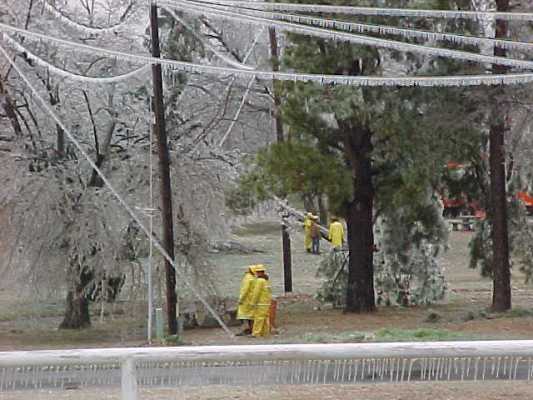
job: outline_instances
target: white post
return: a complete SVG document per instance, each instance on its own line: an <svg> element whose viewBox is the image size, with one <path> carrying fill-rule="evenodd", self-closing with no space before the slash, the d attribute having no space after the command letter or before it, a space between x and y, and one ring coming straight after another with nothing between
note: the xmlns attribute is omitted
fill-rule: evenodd
<svg viewBox="0 0 533 400"><path fill-rule="evenodd" d="M137 400L137 375L135 362L134 358L129 357L123 360L121 366L121 400Z"/></svg>
<svg viewBox="0 0 533 400"><path fill-rule="evenodd" d="M152 342L152 332L153 310L153 306L152 271L153 249L153 183L152 160L152 138L150 134L149 159L150 168L149 183L150 198L149 205L150 209L149 220L149 227L150 233L148 273L148 336L148 343L151 344Z"/></svg>

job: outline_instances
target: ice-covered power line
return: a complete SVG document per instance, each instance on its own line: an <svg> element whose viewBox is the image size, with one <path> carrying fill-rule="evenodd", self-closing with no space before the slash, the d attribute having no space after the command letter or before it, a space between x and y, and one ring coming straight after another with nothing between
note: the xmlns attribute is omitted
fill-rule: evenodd
<svg viewBox="0 0 533 400"><path fill-rule="evenodd" d="M529 21L533 21L533 13L521 12L485 12L454 10L435 10L413 9L389 8L363 7L310 4L265 2L221 0L194 0L200 4L221 4L236 7L256 9L266 9L278 11L285 11L337 14L368 16L399 17L397 16L409 17L441 18L446 19L477 19L487 15L493 18L502 20Z"/></svg>
<svg viewBox="0 0 533 400"><path fill-rule="evenodd" d="M201 42L203 46L211 52L218 58L227 64L238 68L251 70L255 69L252 67L244 64L232 59L224 54L220 52L213 46L206 41L202 36L197 33L195 29L190 26L181 18L168 7L162 6L163 9L188 30L189 30L194 37Z"/></svg>
<svg viewBox="0 0 533 400"><path fill-rule="evenodd" d="M288 14L245 9L218 5L215 7L229 11L235 11L243 14L284 21L294 23L311 25L328 29L334 29L351 32L364 33L372 33L382 35L388 35L401 36L405 38L417 38L425 40L440 41L446 41L454 44L471 45L481 45L494 46L506 49L514 49L528 51L533 51L533 43L528 43L517 41L495 39L461 35L450 33L433 32L402 28L384 25L380 25L366 24L314 17L313 16Z"/></svg>
<svg viewBox="0 0 533 400"><path fill-rule="evenodd" d="M138 216L114 187L78 141L49 105L42 97L23 72L2 46L0 46L0 53L9 63L18 74L22 80L35 97L42 108L66 134L69 139L87 161L91 167L99 176L110 191L127 213L139 226L163 257L171 264L175 271L184 283L213 316L230 337L235 337L231 331L214 310L198 291L181 270L177 267L175 262L168 254L158 240L154 238L150 230L144 224Z"/></svg>
<svg viewBox="0 0 533 400"><path fill-rule="evenodd" d="M134 15L136 11L133 7L133 3L129 4L132 9L128 8L119 22L115 24L103 27L94 27L75 21L55 6L49 3L48 0L38 0L42 5L45 10L59 20L63 24L70 27L87 34L87 35L91 35L107 33L114 33L128 26L130 17Z"/></svg>
<svg viewBox="0 0 533 400"><path fill-rule="evenodd" d="M39 66L47 69L50 73L70 80L87 83L88 84L101 84L105 85L110 84L114 84L137 77L148 71L149 66L144 66L136 69L124 74L110 77L92 77L81 75L59 68L37 56L25 47L13 39L9 35L4 34L3 38L12 49L24 55L29 60L30 60Z"/></svg>
<svg viewBox="0 0 533 400"><path fill-rule="evenodd" d="M488 63L524 69L533 69L533 61L520 60L479 54L463 51L432 47L365 36L302 25L288 22L278 21L223 10L205 5L200 7L191 2L178 0L173 2L174 6L188 13L200 15L209 15L214 18L234 20L245 23L273 26L281 30L305 35L309 35L329 40L342 41L363 45L372 46L393 50L417 53L428 55L482 63ZM169 2L164 0L159 2L167 5Z"/></svg>
<svg viewBox="0 0 533 400"><path fill-rule="evenodd" d="M0 31L16 33L32 40L51 42L96 55L105 55L123 61L131 61L146 64L155 64L159 63L173 70L188 73L206 74L224 77L232 76L244 78L250 78L255 76L259 79L308 82L313 82L321 84L333 84L357 86L421 86L425 87L436 86L467 86L490 85L524 84L533 82L533 73L493 75L434 76L392 77L356 76L295 73L255 70L251 71L240 69L197 64L134 54L77 43L43 34L33 32L23 29L0 23Z"/></svg>

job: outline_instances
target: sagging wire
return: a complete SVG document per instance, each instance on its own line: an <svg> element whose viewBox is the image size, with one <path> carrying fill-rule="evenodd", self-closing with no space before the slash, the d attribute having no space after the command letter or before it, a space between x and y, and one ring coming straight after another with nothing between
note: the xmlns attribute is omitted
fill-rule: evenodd
<svg viewBox="0 0 533 400"><path fill-rule="evenodd" d="M244 1L222 0L194 0L202 4L218 4L241 8L262 9L266 9L278 11L289 11L319 13L355 15L366 16L397 17L416 17L452 19L477 19L484 16L489 16L495 19L513 21L533 21L533 13L519 12L483 12L479 11L445 10L411 9L393 8L365 7L328 5L316 4L288 3Z"/></svg>
<svg viewBox="0 0 533 400"><path fill-rule="evenodd" d="M310 25L322 28L361 33L372 33L382 35L388 35L401 36L408 39L419 38L424 40L445 41L455 44L470 45L487 45L499 47L505 49L513 49L527 51L533 51L533 43L489 38L484 38L447 33L434 32L394 27L394 26L366 24L322 18L305 15L297 15L262 11L223 6L213 3L213 7L228 11L234 11L245 15L249 15L284 21L293 23Z"/></svg>
<svg viewBox="0 0 533 400"><path fill-rule="evenodd" d="M113 84L133 78L147 71L149 67L148 66L144 66L124 74L110 77L91 77L77 74L57 67L34 54L28 49L6 34L4 34L3 37L7 44L14 50L22 54L26 58L34 62L39 66L47 69L51 73L61 77L76 81L92 84Z"/></svg>
<svg viewBox="0 0 533 400"><path fill-rule="evenodd" d="M520 60L501 57L484 55L463 51L432 47L365 36L319 28L263 18L224 10L220 8L207 6L200 7L191 2L184 0L178 0L173 2L173 6L191 14L204 15L210 15L216 18L236 20L240 22L255 23L265 26L272 26L281 30L306 35L310 35L321 38L377 47L406 52L418 53L440 57L452 58L460 60L494 64L525 69L533 69L533 61ZM169 4L166 0L159 3Z"/></svg>
<svg viewBox="0 0 533 400"><path fill-rule="evenodd" d="M525 84L533 82L533 73L506 74L498 75L489 74L481 75L445 76L384 77L312 74L280 72L257 70L252 71L226 67L211 66L173 60L133 54L121 51L111 50L65 40L0 23L0 31L17 33L35 40L43 40L74 48L92 54L102 54L122 60L141 62L147 64L161 64L172 70L189 73L209 74L211 75L250 78L255 75L258 79L309 82L324 84L335 84L357 86L410 86L433 87L438 86L447 87L516 84Z"/></svg>

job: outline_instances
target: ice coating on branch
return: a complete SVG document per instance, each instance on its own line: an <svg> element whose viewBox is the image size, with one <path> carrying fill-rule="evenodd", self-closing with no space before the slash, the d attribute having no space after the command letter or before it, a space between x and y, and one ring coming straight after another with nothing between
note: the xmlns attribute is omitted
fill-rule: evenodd
<svg viewBox="0 0 533 400"><path fill-rule="evenodd" d="M227 56L217 50L196 32L196 30L191 27L182 19L173 12L170 8L163 6L162 8L166 11L177 21L193 34L192 35L196 38L201 42L203 46L213 53L216 57L220 59L227 64L241 69L253 70L254 68L250 66L246 65L234 60Z"/></svg>
<svg viewBox="0 0 533 400"><path fill-rule="evenodd" d="M124 18L119 22L113 25L104 27L94 27L90 26L77 22L73 20L46 0L38 0L46 11L55 17L63 24L85 33L88 35L91 35L107 33L113 33L125 27L129 22L129 18ZM136 12L134 11L130 13L130 17Z"/></svg>

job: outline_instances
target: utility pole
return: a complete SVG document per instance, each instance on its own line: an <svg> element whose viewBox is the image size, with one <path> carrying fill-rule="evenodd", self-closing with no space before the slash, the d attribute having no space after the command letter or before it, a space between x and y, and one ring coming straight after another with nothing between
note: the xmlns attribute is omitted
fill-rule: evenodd
<svg viewBox="0 0 533 400"><path fill-rule="evenodd" d="M279 88L277 86L277 82L274 78L273 83L274 114L275 119L277 143L280 143L284 141L283 128L281 113L281 96L279 92ZM277 39L275 28L271 27L269 29L270 50L271 54L272 69L275 73L279 71L279 59Z"/></svg>
<svg viewBox="0 0 533 400"><path fill-rule="evenodd" d="M492 267L493 277L493 288L492 311L501 311L511 310L511 281L509 257L509 239L507 213L506 177L505 164L505 133L507 129L507 111L501 108L501 99L496 98L505 94L503 87L495 89L495 93L490 100L491 104L489 143L490 187L491 234L493 253ZM503 20L496 20L495 39L507 39L508 29L508 22ZM509 0L496 0L498 12L510 12ZM505 74L509 68L493 64L492 69L493 74ZM494 56L505 57L507 53L505 49L494 47Z"/></svg>
<svg viewBox="0 0 533 400"><path fill-rule="evenodd" d="M288 216L283 216L281 225L282 237L283 266L284 270L284 284L285 292L292 292L292 271L291 248L290 237L288 229ZM276 80L273 80L274 119L275 118L276 136L278 144L284 142L283 123L281 115L281 95ZM271 54L272 70L275 72L279 71L279 60L277 38L275 28L271 27L269 29L270 50Z"/></svg>
<svg viewBox="0 0 533 400"><path fill-rule="evenodd" d="M292 292L292 271L291 248L291 243L290 236L288 230L288 221L289 213L284 212L282 216L282 246L283 254L284 276L284 288L285 292Z"/></svg>
<svg viewBox="0 0 533 400"><path fill-rule="evenodd" d="M157 138L158 146L160 182L161 211L163 232L163 247L171 259L174 260L174 246L173 223L172 200L171 184L170 180L169 155L165 125L163 96L162 73L161 64L153 64L152 69L153 89L154 95L152 108L155 115L155 123L153 126L153 134ZM176 285L176 275L173 265L165 259L166 283L167 309L168 332L170 336L177 333L177 325L176 310L177 306ZM152 45L152 56L160 59L159 32L157 6L153 1L150 10L151 41Z"/></svg>

